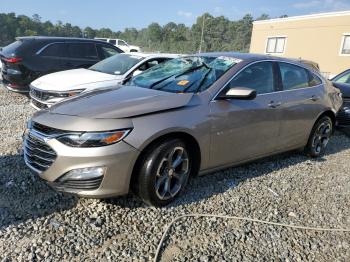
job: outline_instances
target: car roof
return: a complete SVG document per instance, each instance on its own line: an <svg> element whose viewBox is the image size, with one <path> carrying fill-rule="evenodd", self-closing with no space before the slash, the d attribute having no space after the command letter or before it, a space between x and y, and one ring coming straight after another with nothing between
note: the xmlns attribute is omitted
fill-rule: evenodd
<svg viewBox="0 0 350 262"><path fill-rule="evenodd" d="M238 59L249 62L259 61L260 60L272 60L288 62L292 62L296 64L298 64L305 67L305 66L309 67L311 66L306 63L309 61L300 59L279 57L270 55L248 53L228 52L210 52L206 53L200 53L189 55L190 56L195 56L214 57L218 57L223 56L230 57ZM310 61L310 65L311 63L313 61Z"/></svg>
<svg viewBox="0 0 350 262"><path fill-rule="evenodd" d="M23 37L16 37L16 40L33 40L52 41L72 41L91 42L98 42L106 44L106 42L100 40L87 38L69 37L58 37L40 36L25 36Z"/></svg>

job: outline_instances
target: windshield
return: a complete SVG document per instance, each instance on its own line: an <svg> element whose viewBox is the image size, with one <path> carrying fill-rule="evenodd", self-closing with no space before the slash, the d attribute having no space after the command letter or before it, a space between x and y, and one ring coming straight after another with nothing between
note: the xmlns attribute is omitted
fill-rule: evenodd
<svg viewBox="0 0 350 262"><path fill-rule="evenodd" d="M89 68L90 70L116 75L122 75L124 74L135 65L142 60L143 60L143 57L137 55L123 54L118 54L101 61L94 65Z"/></svg>
<svg viewBox="0 0 350 262"><path fill-rule="evenodd" d="M184 57L170 60L164 63L158 65L131 79L128 85L135 85L140 87L160 90L169 92L180 93L194 93L203 91L208 88L226 72L233 66L241 61L235 58L222 56L218 57L196 56L191 56L189 57Z"/></svg>

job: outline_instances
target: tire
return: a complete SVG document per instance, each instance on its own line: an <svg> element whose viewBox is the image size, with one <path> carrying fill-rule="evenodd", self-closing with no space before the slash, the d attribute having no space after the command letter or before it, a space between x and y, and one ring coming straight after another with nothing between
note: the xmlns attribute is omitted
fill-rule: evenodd
<svg viewBox="0 0 350 262"><path fill-rule="evenodd" d="M187 183L192 167L192 157L185 143L180 139L170 139L156 144L149 149L139 163L139 167L135 184L136 193L142 200L148 204L159 207L167 205L180 195L183 191Z"/></svg>
<svg viewBox="0 0 350 262"><path fill-rule="evenodd" d="M327 145L333 132L333 123L330 117L326 116L323 116L317 121L312 130L310 134L310 136L307 145L304 150L307 155L314 158L318 157L324 154Z"/></svg>

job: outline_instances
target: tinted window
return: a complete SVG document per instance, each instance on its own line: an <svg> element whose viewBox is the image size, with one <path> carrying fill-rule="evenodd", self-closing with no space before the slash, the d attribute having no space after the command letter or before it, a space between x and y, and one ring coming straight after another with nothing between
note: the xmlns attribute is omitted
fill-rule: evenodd
<svg viewBox="0 0 350 262"><path fill-rule="evenodd" d="M7 56L9 56L14 55L16 51L23 43L23 41L16 41L7 46L2 49L2 53Z"/></svg>
<svg viewBox="0 0 350 262"><path fill-rule="evenodd" d="M319 77L312 73L310 73L310 77L309 86L311 87L316 86L322 84L322 82L320 78Z"/></svg>
<svg viewBox="0 0 350 262"><path fill-rule="evenodd" d="M279 63L282 80L283 88L285 90L290 90L308 87L309 85L309 79L308 72L304 68L290 64L284 63Z"/></svg>
<svg viewBox="0 0 350 262"><path fill-rule="evenodd" d="M72 58L77 58L92 59L96 59L98 58L96 48L94 44L90 43L70 43L72 44L68 44L68 56Z"/></svg>
<svg viewBox="0 0 350 262"><path fill-rule="evenodd" d="M40 53L41 56L61 57L62 57L64 53L65 44L56 43L58 44L53 44L49 45L43 50Z"/></svg>
<svg viewBox="0 0 350 262"><path fill-rule="evenodd" d="M109 40L108 42L114 45L116 45L116 40Z"/></svg>
<svg viewBox="0 0 350 262"><path fill-rule="evenodd" d="M274 83L273 64L270 62L262 62L251 65L238 74L229 84L230 88L233 87L244 87L254 89L259 94L269 93L274 92Z"/></svg>

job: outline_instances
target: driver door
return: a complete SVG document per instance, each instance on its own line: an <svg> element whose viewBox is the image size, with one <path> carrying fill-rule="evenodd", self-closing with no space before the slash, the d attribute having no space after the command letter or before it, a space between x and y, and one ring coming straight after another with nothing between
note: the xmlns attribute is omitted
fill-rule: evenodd
<svg viewBox="0 0 350 262"><path fill-rule="evenodd" d="M257 97L252 100L241 100L237 99L219 100L214 100L210 102L210 106L212 122L211 129L211 140L210 161L212 167L242 162L272 153L278 148L278 138L279 134L281 113L279 108L280 96L276 91L277 83L275 75L276 67L274 62L258 62L249 66L242 71L227 85L226 89L237 87L244 87L253 89L257 91Z"/></svg>

